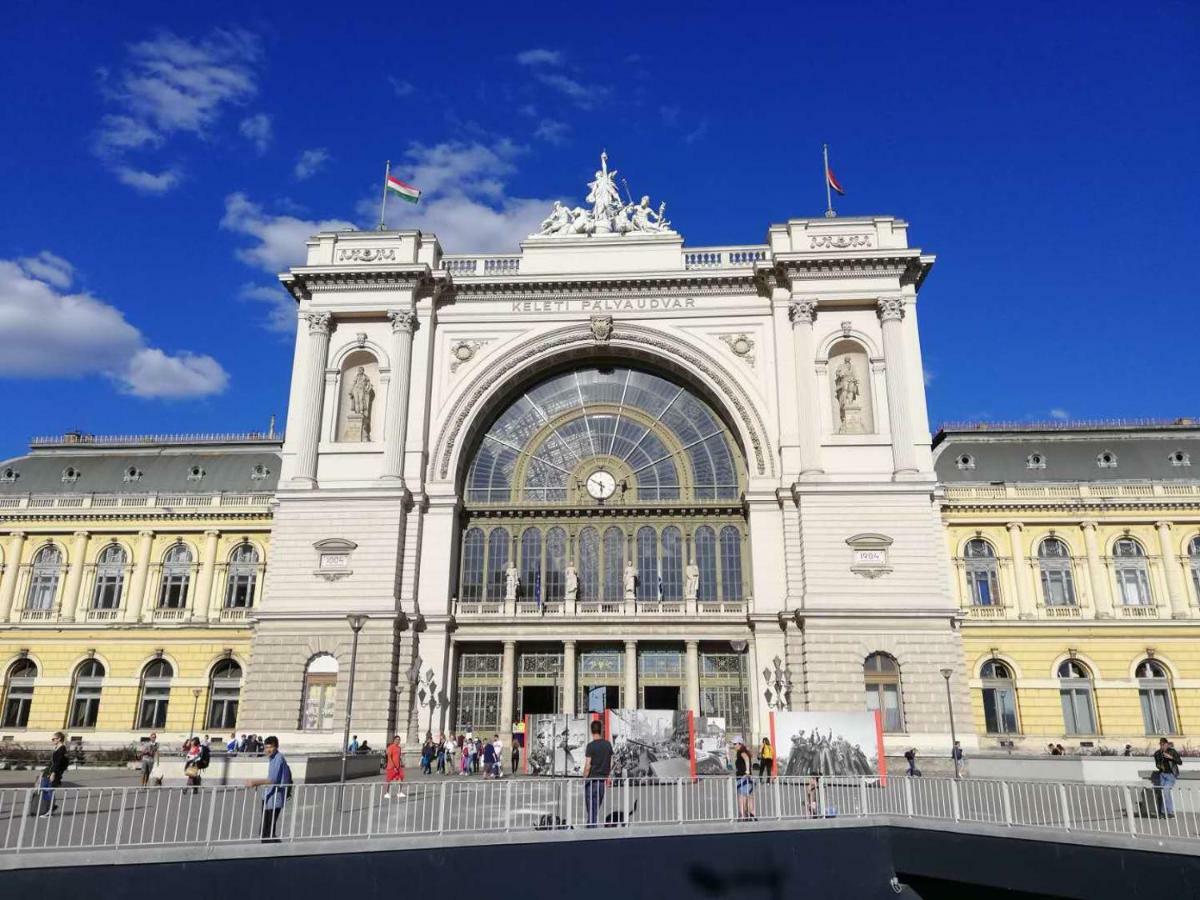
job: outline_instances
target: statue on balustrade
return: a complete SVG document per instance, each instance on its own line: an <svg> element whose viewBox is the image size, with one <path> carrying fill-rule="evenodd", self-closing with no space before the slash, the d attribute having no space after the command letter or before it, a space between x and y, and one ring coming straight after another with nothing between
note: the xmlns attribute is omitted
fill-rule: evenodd
<svg viewBox="0 0 1200 900"><path fill-rule="evenodd" d="M685 599L695 601L698 595L700 576L700 570L694 561L689 561L685 569Z"/></svg>
<svg viewBox="0 0 1200 900"><path fill-rule="evenodd" d="M514 563L510 563L505 572L505 600L516 600L518 593L520 582L518 571Z"/></svg>
<svg viewBox="0 0 1200 900"><path fill-rule="evenodd" d="M564 573L565 585L564 595L566 600L573 601L577 600L579 583L577 571L574 566L573 562L568 562Z"/></svg>
<svg viewBox="0 0 1200 900"><path fill-rule="evenodd" d="M635 599L638 573L631 559L626 565L624 572L623 579L624 599L631 600Z"/></svg>
<svg viewBox="0 0 1200 900"><path fill-rule="evenodd" d="M540 223L538 231L530 237L647 234L665 234L674 233L665 215L666 203L660 203L657 210L651 207L649 195L644 195L638 203L624 201L616 184L617 171L607 169L607 153L601 153L601 166L588 186L589 191L585 199L591 208L569 207L556 200L550 214Z"/></svg>

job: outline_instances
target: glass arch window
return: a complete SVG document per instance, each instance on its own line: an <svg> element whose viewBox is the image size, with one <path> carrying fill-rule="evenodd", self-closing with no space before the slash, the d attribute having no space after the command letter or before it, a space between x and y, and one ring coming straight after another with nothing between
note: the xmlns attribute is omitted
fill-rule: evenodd
<svg viewBox="0 0 1200 900"><path fill-rule="evenodd" d="M981 538L974 538L966 544L964 564L971 597L971 604L977 606L1000 606L1000 595L998 581L998 565L994 550L989 542Z"/></svg>
<svg viewBox="0 0 1200 900"><path fill-rule="evenodd" d="M104 678L106 673L103 664L94 659L88 659L78 665L74 673L71 705L67 724L68 728L94 728L96 725Z"/></svg>
<svg viewBox="0 0 1200 900"><path fill-rule="evenodd" d="M206 727L210 729L232 729L236 727L241 685L243 673L242 667L234 659L223 659L216 663L210 672L209 695L209 704Z"/></svg>
<svg viewBox="0 0 1200 900"><path fill-rule="evenodd" d="M301 715L301 729L307 731L328 731L334 728L335 700L339 665L335 657L330 654L320 654L311 659L306 667Z"/></svg>
<svg viewBox="0 0 1200 900"><path fill-rule="evenodd" d="M1075 606L1076 600L1073 578L1071 554L1065 542L1057 538L1051 537L1043 540L1038 546L1038 562L1044 605L1048 607Z"/></svg>
<svg viewBox="0 0 1200 900"><path fill-rule="evenodd" d="M644 601L657 601L659 589L658 568L658 540L654 527L644 526L637 530L636 539L636 567L638 572L637 599Z"/></svg>
<svg viewBox="0 0 1200 900"><path fill-rule="evenodd" d="M483 599L484 572L484 534L482 529L476 527L468 529L464 538L462 554L462 577L460 585L460 599L469 602L476 602Z"/></svg>
<svg viewBox="0 0 1200 900"><path fill-rule="evenodd" d="M191 575L193 558L190 549L182 543L177 543L166 552L163 558L158 603L159 609L182 609L186 606Z"/></svg>
<svg viewBox="0 0 1200 900"><path fill-rule="evenodd" d="M532 527L523 530L521 537L520 595L524 599L529 599L541 601L542 537L539 529Z"/></svg>
<svg viewBox="0 0 1200 900"><path fill-rule="evenodd" d="M1152 659L1144 659L1136 668L1140 706L1146 735L1161 735L1177 733L1172 698L1172 689L1168 671L1162 664Z"/></svg>
<svg viewBox="0 0 1200 900"><path fill-rule="evenodd" d="M127 557L123 548L116 544L112 544L102 550L97 559L91 608L96 610L115 609L119 608L123 587Z"/></svg>
<svg viewBox="0 0 1200 900"><path fill-rule="evenodd" d="M667 601L678 601L683 599L683 541L680 529L672 525L662 529L661 537L662 553L662 600Z"/></svg>
<svg viewBox="0 0 1200 900"><path fill-rule="evenodd" d="M494 528L488 536L488 568L487 599L492 600L503 600L505 592L506 571L508 566L509 547L511 540L509 532L503 528Z"/></svg>
<svg viewBox="0 0 1200 900"><path fill-rule="evenodd" d="M721 597L723 601L740 601L743 597L741 554L741 533L735 526L724 526L720 533Z"/></svg>
<svg viewBox="0 0 1200 900"><path fill-rule="evenodd" d="M613 526L606 529L603 536L603 569L604 575L603 582L604 588L601 600L619 600L624 597L623 588L623 575L625 540L624 535L620 528Z"/></svg>
<svg viewBox="0 0 1200 900"><path fill-rule="evenodd" d="M10 665L5 675L3 713L0 726L7 728L27 728L38 671L37 665L31 659L23 658L15 661Z"/></svg>
<svg viewBox="0 0 1200 900"><path fill-rule="evenodd" d="M26 598L25 609L30 610L48 611L53 608L63 565L62 551L56 545L48 544L38 550L33 559L30 582Z"/></svg>
<svg viewBox="0 0 1200 900"><path fill-rule="evenodd" d="M1073 659L1067 659L1059 667L1057 673L1060 685L1060 698L1063 714L1065 733L1073 735L1094 735L1098 733L1095 709L1093 684L1091 672L1083 663Z"/></svg>
<svg viewBox="0 0 1200 900"><path fill-rule="evenodd" d="M166 660L156 659L147 664L143 670L141 680L141 694L138 712L137 727L145 729L160 729L166 726L172 679L174 675L173 667Z"/></svg>
<svg viewBox="0 0 1200 900"><path fill-rule="evenodd" d="M877 652L868 656L864 662L864 675L866 694L866 708L870 711L877 711L881 713L883 731L894 733L904 732L903 704L900 681L900 669L895 659L888 654Z"/></svg>
<svg viewBox="0 0 1200 900"><path fill-rule="evenodd" d="M254 598L260 561L257 549L251 543L245 542L236 547L230 555L227 575L224 605L225 609L244 609L252 606Z"/></svg>
<svg viewBox="0 0 1200 900"><path fill-rule="evenodd" d="M695 530L694 541L695 562L699 570L699 581L697 601L713 601L717 599L717 556L715 531L709 526L701 526Z"/></svg>
<svg viewBox="0 0 1200 900"><path fill-rule="evenodd" d="M1011 672L1005 663L995 659L986 661L981 667L980 674L986 733L991 734L1019 734L1016 699L1016 691Z"/></svg>
<svg viewBox="0 0 1200 900"><path fill-rule="evenodd" d="M553 527L546 534L546 572L544 596L547 602L559 602L564 600L565 594L565 576L567 553L567 538L565 530L560 527Z"/></svg>
<svg viewBox="0 0 1200 900"><path fill-rule="evenodd" d="M578 599L588 601L599 600L600 586L600 549L599 532L589 525L580 531L578 539L578 547L579 565L578 569L579 583Z"/></svg>
<svg viewBox="0 0 1200 900"><path fill-rule="evenodd" d="M1113 563L1118 592L1118 601L1125 606L1148 606L1153 604L1149 581L1147 561L1144 550L1138 540L1129 537L1117 540L1113 547Z"/></svg>
<svg viewBox="0 0 1200 900"><path fill-rule="evenodd" d="M1188 559L1192 579L1193 587L1197 601L1200 602L1200 535L1192 538L1188 545Z"/></svg>

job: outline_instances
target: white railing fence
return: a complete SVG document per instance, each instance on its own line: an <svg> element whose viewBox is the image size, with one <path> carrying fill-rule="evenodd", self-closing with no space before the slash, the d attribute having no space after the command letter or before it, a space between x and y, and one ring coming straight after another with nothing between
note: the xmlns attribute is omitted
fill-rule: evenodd
<svg viewBox="0 0 1200 900"><path fill-rule="evenodd" d="M576 777L485 780L448 778L394 784L390 798L381 782L291 786L281 814L264 817L261 787L128 787L58 788L50 795L37 788L0 788L0 853L214 845L260 841L271 836L282 842L497 832L558 831L589 828L589 791L598 791ZM759 821L867 817L975 823L1003 827L1019 826L1119 836L1200 840L1200 791L1178 787L1170 791L1136 785L1006 781L979 779L826 776L753 779L752 814ZM595 827L668 827L673 825L735 823L741 818L736 781L730 777L608 781L597 804Z"/></svg>

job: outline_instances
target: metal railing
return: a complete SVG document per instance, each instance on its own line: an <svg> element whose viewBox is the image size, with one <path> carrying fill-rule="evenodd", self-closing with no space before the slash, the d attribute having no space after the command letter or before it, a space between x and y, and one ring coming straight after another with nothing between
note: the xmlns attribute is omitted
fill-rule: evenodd
<svg viewBox="0 0 1200 900"><path fill-rule="evenodd" d="M387 786L378 782L292 786L279 816L264 816L261 787L130 787L58 788L50 794L39 788L0 789L0 853L212 845L261 841L268 836L283 842L352 838L356 840L459 833L560 831L596 827L637 827L727 823L734 828L743 820L735 778L715 776L692 779L621 779L608 782L593 825L589 820L585 783L577 778L443 779ZM1126 837L1200 841L1200 791L1124 785L938 778L825 776L753 779L752 816L759 822L874 817L1026 827Z"/></svg>

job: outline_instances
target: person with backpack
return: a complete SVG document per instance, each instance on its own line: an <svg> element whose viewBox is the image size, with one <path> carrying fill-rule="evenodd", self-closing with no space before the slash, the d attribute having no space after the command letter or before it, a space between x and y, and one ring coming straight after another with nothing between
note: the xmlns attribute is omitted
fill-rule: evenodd
<svg viewBox="0 0 1200 900"><path fill-rule="evenodd" d="M921 770L917 767L916 762L917 752L916 748L911 748L903 754L908 766L907 775L912 776L922 776Z"/></svg>
<svg viewBox="0 0 1200 900"><path fill-rule="evenodd" d="M202 752L200 740L197 736L190 739L186 745L185 766L184 771L187 781L187 786L192 789L193 794L197 794L202 778L202 769L201 764Z"/></svg>
<svg viewBox="0 0 1200 900"><path fill-rule="evenodd" d="M1158 750L1153 754L1155 768L1151 781L1158 788L1155 792L1156 806L1159 814L1171 818L1175 816L1172 789L1176 783L1182 760L1180 755L1168 739L1160 737Z"/></svg>
<svg viewBox="0 0 1200 900"><path fill-rule="evenodd" d="M278 737L268 736L264 743L264 749L268 759L268 774L266 779L252 779L245 782L248 787L264 787L262 795L263 811L261 833L262 843L275 843L281 840L275 835L278 823L293 787L292 773L286 759L279 751Z"/></svg>

